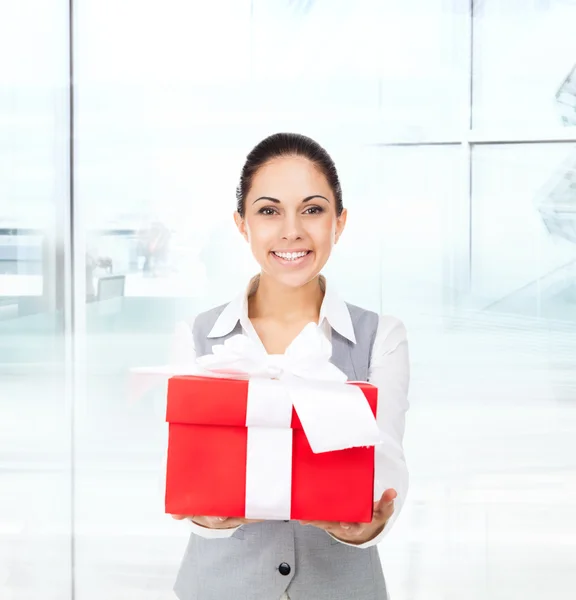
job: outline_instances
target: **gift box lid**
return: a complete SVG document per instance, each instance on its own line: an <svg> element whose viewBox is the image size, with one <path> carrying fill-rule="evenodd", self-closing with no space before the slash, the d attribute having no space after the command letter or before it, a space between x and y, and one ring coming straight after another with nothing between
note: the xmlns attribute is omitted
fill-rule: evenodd
<svg viewBox="0 0 576 600"><path fill-rule="evenodd" d="M166 421L171 424L185 424L244 427L246 423L247 400L249 381L245 379L232 379L197 376L173 376L168 383L168 397ZM369 383L361 382L348 382L348 385L355 385L361 388L375 417L377 408L377 388ZM293 408L291 428L296 429L303 429L298 416Z"/></svg>

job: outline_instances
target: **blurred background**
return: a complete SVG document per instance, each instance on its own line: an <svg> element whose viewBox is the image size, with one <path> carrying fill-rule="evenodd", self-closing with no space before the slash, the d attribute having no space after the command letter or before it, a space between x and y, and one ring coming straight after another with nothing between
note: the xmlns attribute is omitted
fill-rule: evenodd
<svg viewBox="0 0 576 600"><path fill-rule="evenodd" d="M572 0L105 0L0 0L0 599L5 600L168 600L187 537L187 527L163 515L163 476L166 435L163 390L135 389L128 370L166 362L176 322L233 297L257 268L232 223L237 180L246 154L262 137L277 131L297 131L316 138L333 155L340 172L350 224L325 273L348 301L404 319L411 339L412 383L405 441L412 488L401 518L379 549L393 600L572 599L576 582L576 101L576 2Z"/></svg>

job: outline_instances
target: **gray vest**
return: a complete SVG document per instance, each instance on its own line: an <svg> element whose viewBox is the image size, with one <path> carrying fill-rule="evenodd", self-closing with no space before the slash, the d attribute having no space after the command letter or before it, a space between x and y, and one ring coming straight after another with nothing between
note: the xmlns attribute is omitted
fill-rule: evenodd
<svg viewBox="0 0 576 600"><path fill-rule="evenodd" d="M312 526L302 526L297 522L267 521L242 526L230 538L208 539L192 534L174 588L179 600L279 600L285 591L292 600L386 600L387 593L378 552L375 546L362 549L340 543L321 530ZM379 319L375 313L348 304L354 328L357 344L352 343L332 329L332 343L333 351L331 362L347 374L349 380L367 381L372 350ZM225 305L199 315L195 320L193 334L197 356L210 353L213 345L222 343L225 339L241 332L240 322L227 337L208 339L208 335ZM281 574L278 566L282 563L286 563L291 566L289 575Z"/></svg>

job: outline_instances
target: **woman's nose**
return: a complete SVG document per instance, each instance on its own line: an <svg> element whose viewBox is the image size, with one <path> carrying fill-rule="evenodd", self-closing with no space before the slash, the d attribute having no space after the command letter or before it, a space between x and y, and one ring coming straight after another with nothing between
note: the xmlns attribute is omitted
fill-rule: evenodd
<svg viewBox="0 0 576 600"><path fill-rule="evenodd" d="M302 223L298 217L290 216L286 216L283 221L282 232L282 238L288 240L297 240L302 238L303 230Z"/></svg>

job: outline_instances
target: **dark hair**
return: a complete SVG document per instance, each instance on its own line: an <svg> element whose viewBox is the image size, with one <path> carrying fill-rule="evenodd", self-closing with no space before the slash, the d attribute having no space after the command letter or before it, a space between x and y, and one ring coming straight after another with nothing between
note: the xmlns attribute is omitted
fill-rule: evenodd
<svg viewBox="0 0 576 600"><path fill-rule="evenodd" d="M256 145L248 155L241 173L240 182L236 191L237 211L244 218L244 206L246 197L252 185L253 179L258 170L271 160L279 157L298 156L306 158L312 162L325 176L335 196L337 214L339 217L343 210L342 191L336 167L328 152L314 140L301 134L289 133L276 133L266 138Z"/></svg>

